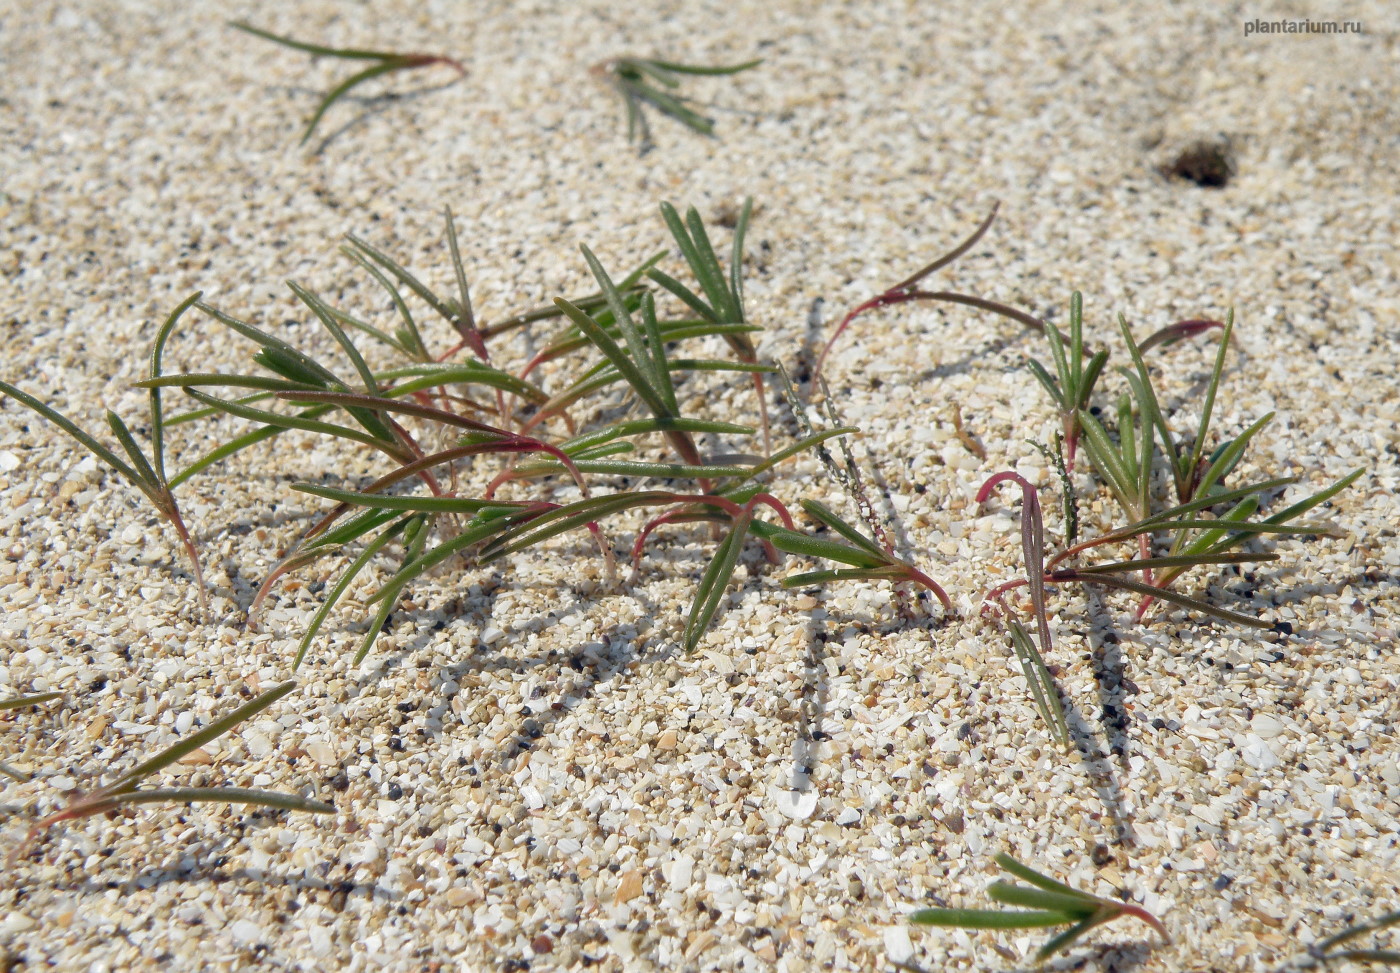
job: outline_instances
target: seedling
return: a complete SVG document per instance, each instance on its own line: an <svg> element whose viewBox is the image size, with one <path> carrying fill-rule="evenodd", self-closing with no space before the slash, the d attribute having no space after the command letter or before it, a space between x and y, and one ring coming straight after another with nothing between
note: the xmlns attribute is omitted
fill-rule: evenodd
<svg viewBox="0 0 1400 973"><path fill-rule="evenodd" d="M62 429L118 474L140 490L156 510L175 530L192 566L201 608L208 609L200 559L172 492L178 481L166 477L164 440L166 423L159 386L150 388L148 395L151 444L151 458L147 458L124 421L114 412L107 410L107 422L128 460L123 460L116 453L55 409L26 392L6 382L0 381L0 390ZM194 294L175 309L158 332L151 355L151 376L160 377L163 352L169 336L183 315L198 302L200 294Z"/></svg>
<svg viewBox="0 0 1400 973"><path fill-rule="evenodd" d="M1126 590L1140 595L1139 619L1157 598L1221 619L1255 627L1270 627L1270 622L1229 610L1171 589L1174 582L1194 567L1278 560L1278 554L1233 551L1251 538L1272 534L1336 536L1324 525L1297 522L1302 515L1329 500L1360 478L1363 469L1355 470L1325 488L1263 519L1253 520L1267 495L1296 481L1293 477L1272 478L1229 489L1223 481L1238 466L1249 443L1273 418L1269 413L1207 455L1211 420L1234 323L1233 312L1223 324L1213 372L1205 390L1200 419L1190 449L1178 445L1161 408L1142 350L1214 328L1213 321L1185 321L1157 333L1139 346L1124 318L1119 327L1135 368L1123 371L1130 390L1117 401L1116 439L1085 404L1094 383L1075 378L1091 372L1074 364L1083 360L1082 331L1073 324L1080 319L1078 294L1072 300L1072 324L1068 357L1057 333L1050 338L1061 379L1058 388L1043 367L1033 370L1063 409L1072 404L1090 463L1130 523L1093 538L1069 544L1046 561L1027 559L1028 577L995 587L987 598L994 600L1012 588L1031 584L1035 613L1045 611L1030 577L1039 576L1042 583L1081 582ZM1135 544L1138 558L1073 567L1073 560L1095 548L1122 543ZM1162 508L1153 479L1161 464L1167 467L1177 502ZM1023 511L1023 519L1039 520L1038 504ZM999 478L993 478L978 496L981 502Z"/></svg>
<svg viewBox="0 0 1400 973"><path fill-rule="evenodd" d="M644 151L651 146L650 128L641 108L648 104L701 135L713 136L714 122L691 107L694 101L678 92L683 76L720 76L736 74L762 64L762 58L737 64L713 66L693 65L654 59L619 57L598 64L591 69L594 75L604 80L622 99L627 113L628 141L638 141Z"/></svg>
<svg viewBox="0 0 1400 973"><path fill-rule="evenodd" d="M1027 359L1027 366L1055 402L1061 416L1068 471L1073 471L1081 432L1080 412L1089 410L1094 389L1108 359L1108 352L1103 350L1090 354L1086 348L1083 337L1082 295L1077 290L1071 295L1070 314L1070 330L1068 338L1052 325L1042 325L1049 346L1055 371L1054 378L1043 364L1033 359ZM1137 350L1137 358L1158 345L1167 346L1214 328L1226 328L1221 322L1205 320L1187 320L1164 328L1150 336ZM1214 398L1212 390L1205 412L1205 422L1209 421L1210 404Z"/></svg>
<svg viewBox="0 0 1400 973"><path fill-rule="evenodd" d="M465 76L466 69L460 62L452 58L440 55L329 47L297 40L261 29L240 21L233 21L229 26L277 44L313 55L355 61L373 61L373 65L350 76L338 84L325 95L308 123L301 140L303 145L309 140L325 114L332 105L361 84L393 72L416 69L441 64L452 68L461 76Z"/></svg>
<svg viewBox="0 0 1400 973"><path fill-rule="evenodd" d="M1089 407L1093 389L1108 359L1108 351L1101 350L1091 356L1086 363L1082 331L1082 297L1077 290L1071 297L1070 318L1070 332L1068 342L1056 326L1048 326L1043 330L1050 348L1058 379L1052 377L1040 362L1030 359L1027 364L1033 374L1051 396L1060 412L1063 428L1063 439L1067 453L1066 466L1070 472L1074 467L1080 432L1079 411Z"/></svg>
<svg viewBox="0 0 1400 973"><path fill-rule="evenodd" d="M835 344L857 317L872 310L913 301L936 301L959 304L994 313L1040 331L1046 327L1043 322L1031 315L999 302L953 291L928 291L919 286L924 279L959 259L981 240L993 223L999 207L996 202L986 218L972 234L956 247L906 278L849 311L837 326L818 358L812 374L813 384L820 378L826 360Z"/></svg>
<svg viewBox="0 0 1400 973"><path fill-rule="evenodd" d="M319 814L334 814L334 808L327 804L290 794L235 787L188 787L137 789L141 782L229 732L241 723L267 709L294 689L295 682L287 681L243 704L224 717L170 746L103 786L72 798L65 807L35 822L13 857L22 857L43 834L55 824L142 804L173 804L209 802L239 804Z"/></svg>
<svg viewBox="0 0 1400 973"><path fill-rule="evenodd" d="M1070 743L1068 727L1057 688L1044 661L1052 646L1043 576L1044 531L1042 513L1036 488L1020 475L1007 470L994 476L983 485L976 497L977 504L985 503L997 486L1003 482L1012 482L1021 488L1023 496L1021 523L1023 559L1027 567L1026 583L1029 589L1037 628L1038 648L1022 625L1013 618L1008 623L1013 649L1021 666L1039 713L1061 747L1068 748Z"/></svg>
<svg viewBox="0 0 1400 973"><path fill-rule="evenodd" d="M1003 853L994 859L1002 869L1027 882L1030 886L998 881L988 887L988 895L997 902L1022 908L1016 911L932 908L916 911L908 917L914 924L958 927L972 929L1011 929L1044 928L1067 925L1071 927L1052 938L1037 951L1036 960L1042 961L1069 948L1094 928L1124 916L1131 916L1148 924L1169 944L1170 936L1161 922L1147 911L1129 903L1102 898L1071 887L1034 870Z"/></svg>
<svg viewBox="0 0 1400 973"><path fill-rule="evenodd" d="M813 433L771 454L736 463L706 457L696 436L753 436L749 426L682 415L676 390L678 375L730 371L760 375L772 368L759 362L744 315L741 273L743 237L750 209L747 205L735 231L730 268L725 273L695 209L682 221L674 207L661 212L699 286L695 289L655 267L654 257L617 282L586 246L582 253L599 287L596 294L509 316L501 325L482 325L473 310L453 222L448 216L447 231L457 295L443 298L390 256L354 237L346 249L389 295L400 324L393 332L333 306L295 283L291 290L334 339L344 358L339 365L322 362L269 333L199 301L190 305L259 346L254 361L270 374L198 373L151 376L144 387L183 387L204 407L176 418L182 422L220 412L256 423L259 428L213 449L180 474L177 481L292 428L375 450L392 464L389 471L357 490L304 483L295 488L333 504L269 576L254 602L254 610L284 574L358 543L364 546L334 584L308 626L293 664L300 665L329 612L372 561L396 547L402 552L396 569L368 600L375 612L355 657L363 660L406 587L456 554L489 563L580 527L592 532L611 576L613 553L601 521L628 510L652 507L662 510L637 537L635 561L650 531L666 523L707 520L715 524L717 548L697 590L682 642L692 648L712 621L749 529L765 529L755 518L756 505L767 506L789 527L789 512L759 482L773 467L849 429ZM495 365L488 342L506 330L557 320L566 326L515 375ZM444 354L434 354L401 289L420 299L457 333L459 341ZM589 417L619 384L650 417L590 424ZM719 336L739 360L674 357L669 346L683 340ZM562 362L573 354L586 357L582 371L567 373L563 387L552 391L525 378L544 361ZM408 363L385 369L371 368L351 334L367 335ZM680 298L699 319L661 319L648 280ZM632 459L633 440L658 435L675 456L673 462ZM695 490L615 488L609 478L691 480ZM473 465L495 457L513 461L483 479ZM458 363L445 360L468 348L476 360ZM571 434L562 439L550 428L562 420ZM405 493L416 482L427 494Z"/></svg>

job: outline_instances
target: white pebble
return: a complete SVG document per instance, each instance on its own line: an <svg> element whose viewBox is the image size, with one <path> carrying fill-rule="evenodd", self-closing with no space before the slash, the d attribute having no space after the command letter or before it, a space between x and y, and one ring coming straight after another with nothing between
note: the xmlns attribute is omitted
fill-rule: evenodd
<svg viewBox="0 0 1400 973"><path fill-rule="evenodd" d="M887 958L890 962L901 963L907 961L913 953L913 948L906 925L895 925L885 928L883 935L883 942Z"/></svg>
<svg viewBox="0 0 1400 973"><path fill-rule="evenodd" d="M1255 734L1250 733L1236 739L1236 744L1240 751L1242 757L1249 766L1257 770L1267 770L1279 765L1280 761L1275 753L1265 741Z"/></svg>
<svg viewBox="0 0 1400 973"><path fill-rule="evenodd" d="M257 759L265 757L271 752L272 746L267 737L260 733L250 731L245 738L245 745L249 754Z"/></svg>
<svg viewBox="0 0 1400 973"><path fill-rule="evenodd" d="M1284 724L1279 720L1266 714L1257 714L1251 722L1251 729L1262 739L1269 740L1279 736L1284 730Z"/></svg>
<svg viewBox="0 0 1400 973"><path fill-rule="evenodd" d="M788 818L796 820L804 820L812 816L816 808L818 798L815 790L795 791L780 787L774 787L770 793L770 797L776 804L780 812Z"/></svg>
<svg viewBox="0 0 1400 973"><path fill-rule="evenodd" d="M13 934L25 932L34 928L38 924L35 920L25 914L15 911L0 921L0 934Z"/></svg>
<svg viewBox="0 0 1400 973"><path fill-rule="evenodd" d="M261 941L264 937L264 931L261 926L247 919L240 919L231 924L230 931L235 941L242 945L250 945Z"/></svg>
<svg viewBox="0 0 1400 973"><path fill-rule="evenodd" d="M687 855L678 855L671 864L669 879L672 886L679 891L683 891L690 886L693 876L693 862Z"/></svg>

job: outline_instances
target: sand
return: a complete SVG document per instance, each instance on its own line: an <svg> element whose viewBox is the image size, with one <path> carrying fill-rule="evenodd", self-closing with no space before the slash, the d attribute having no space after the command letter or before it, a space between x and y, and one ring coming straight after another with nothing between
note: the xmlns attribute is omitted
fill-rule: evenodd
<svg viewBox="0 0 1400 973"><path fill-rule="evenodd" d="M1053 656L1076 740L1072 755L1053 746L1000 628L977 613L984 591L1019 572L1018 502L1009 490L979 511L975 490L995 471L1014 468L1053 495L1055 475L1025 440L1051 437L1057 418L1022 365L1043 343L1018 324L950 305L908 304L862 318L828 363L833 395L901 549L950 591L957 613L901 616L889 586L850 582L789 594L756 547L747 552L719 619L692 654L678 640L709 539L678 528L652 548L636 584L609 586L587 538L566 537L487 570L458 563L415 588L363 666L350 665L363 612L333 614L288 699L162 779L282 789L335 804L333 819L214 806L140 809L60 826L0 880L0 965L16 969L603 970L1015 969L1030 966L1043 933L919 930L903 916L930 904L984 906L998 851L1099 895L1125 896L1163 918L1173 944L1128 921L1097 931L1053 969L1280 970L1347 924L1396 908L1400 850L1397 431L1400 50L1386 4L1260 11L1213 4L880 5L495 3L257 4L236 10L256 25L329 44L447 52L466 66L406 76L333 108L306 148L296 143L318 95L348 71L227 30L218 4L0 5L0 265L5 377L98 430L109 407L141 426L148 345L163 318L191 292L322 354L332 346L282 283L289 278L389 323L381 292L336 249L351 231L393 253L435 287L452 287L441 212L454 210L477 311L485 321L591 288L580 242L619 272L668 244L657 203L695 204L712 227L753 195L746 298L767 358L808 363L835 318L961 240L1000 201L992 231L934 284L1014 304L1063 325L1071 291L1083 291L1090 340L1110 344L1120 312L1140 335L1182 318L1237 316L1237 344L1217 413L1222 431L1277 413L1246 465L1254 475L1296 475L1315 489L1361 465L1363 479L1321 512L1342 537L1273 544L1284 560L1244 576L1204 573L1186 586L1292 630L1261 633L1160 608L1138 625L1129 598L1055 590ZM49 425L7 399L0 410L0 696L61 688L63 701L0 717L0 760L34 779L3 784L4 852L35 818L285 677L330 568L280 589L256 632L244 628L251 593L320 503L288 489L297 480L360 482L383 465L303 437L239 457L178 491L209 572L211 609L202 614L183 557L142 496ZM654 116L652 152L627 145L621 108L587 68L627 52L714 64L763 56L759 70L690 85L718 121L712 140ZM171 342L170 368L245 367L249 346L205 321ZM1213 352L1203 341L1160 353L1169 388L1189 419ZM814 462L800 461L773 483L784 501L847 502ZM752 420L747 384L727 378L686 391L687 407ZM1359 19L1360 35L1244 35L1252 18ZM1218 188L1162 174L1200 143L1227 157L1234 174ZM188 458L237 426L228 421L172 431L174 456ZM985 459L955 435L953 405Z"/></svg>

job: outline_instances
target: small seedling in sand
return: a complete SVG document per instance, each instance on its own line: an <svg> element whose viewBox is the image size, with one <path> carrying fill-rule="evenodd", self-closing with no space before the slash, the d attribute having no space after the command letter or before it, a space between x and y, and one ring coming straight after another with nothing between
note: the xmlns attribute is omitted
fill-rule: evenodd
<svg viewBox="0 0 1400 973"><path fill-rule="evenodd" d="M650 129L642 109L644 105L649 105L700 134L708 136L714 133L714 121L693 109L694 100L678 93L683 76L715 76L732 75L758 66L763 60L757 59L733 65L708 66L684 64L654 59L619 57L598 64L592 70L593 74L605 80L621 97L626 108L629 141L637 141L645 149L651 146Z"/></svg>
<svg viewBox="0 0 1400 973"><path fill-rule="evenodd" d="M972 929L1025 929L1068 925L1072 927L1048 940L1036 953L1039 962L1067 949L1097 926L1128 915L1149 924L1167 943L1171 939L1162 923L1141 907L1092 895L1057 881L1022 864L1004 853L996 856L996 862L1002 869L1027 882L1030 886L998 881L988 887L988 895L997 902L1021 908L1017 910L993 910L933 908L916 911L909 916L911 922L922 925L948 926Z"/></svg>
<svg viewBox="0 0 1400 973"><path fill-rule="evenodd" d="M200 558L181 515L172 491L181 478L167 479L165 465L165 418L160 387L152 387L148 393L151 458L147 458L124 421L114 412L108 410L107 419L109 426L129 461L124 461L113 451L49 405L9 383L0 381L0 391L57 425L118 474L140 490L156 510L175 530L191 563L201 607L207 607ZM199 300L197 294L182 303L167 319L157 334L151 356L151 376L158 377L161 373L163 351L169 336L181 318Z"/></svg>
<svg viewBox="0 0 1400 973"><path fill-rule="evenodd" d="M813 384L820 378L825 362L836 343L857 317L876 309L914 301L933 301L959 304L991 312L1015 321L1039 331L1044 329L1044 323L1033 316L1002 303L953 291L931 291L922 289L919 285L929 276L959 259L981 240L994 222L999 206L998 202L974 232L955 248L901 281L849 311L838 324L819 356L813 371Z"/></svg>
<svg viewBox="0 0 1400 973"><path fill-rule="evenodd" d="M246 720L262 712L292 691L296 683L288 681L248 701L224 717L172 745L101 787L75 796L62 808L36 821L13 857L21 857L53 825L126 807L143 804L176 804L202 802L241 804L319 814L334 814L334 808L327 804L290 794L235 787L186 787L137 789L141 782L229 732Z"/></svg>
<svg viewBox="0 0 1400 973"><path fill-rule="evenodd" d="M1332 535L1327 526L1297 522L1299 518L1352 484L1363 472L1357 469L1326 488L1264 519L1252 520L1268 494L1296 481L1293 477L1267 479L1230 489L1222 483L1240 462L1247 446L1273 416L1269 414L1206 456L1211 420L1233 326L1233 313L1221 327L1220 343L1191 449L1180 447L1170 430L1142 352L1152 346L1179 340L1215 327L1214 321L1185 321L1158 332L1139 346L1122 318L1119 325L1135 369L1122 371L1131 391L1118 400L1116 440L1090 407L1091 393L1108 357L1105 351L1088 357L1083 344L1081 299L1077 292L1071 301L1071 329L1068 341L1053 327L1046 328L1059 380L1036 362L1031 369L1059 405L1066 437L1071 444L1081 434L1092 468L1130 523L1084 541L1074 541L1076 505L1068 472L1060 473L1066 496L1066 545L1047 560L1039 492L1020 475L1006 471L987 480L975 498L984 504L1001 482L1017 482L1023 493L1021 524L1025 576L993 587L985 602L995 606L1009 590L1028 587L1038 646L1019 623L1011 622L1012 643L1034 692L1038 709L1064 746L1068 733L1044 659L1052 648L1045 585L1074 582L1124 590L1140 595L1139 620L1156 598L1214 617L1253 627L1269 628L1271 623L1175 590L1171 585L1192 568L1279 560L1277 553L1233 551L1250 539L1269 534ZM1073 563L1084 553L1115 544L1136 545L1138 558L1084 565ZM1159 502L1154 477L1165 464L1177 503Z"/></svg>
<svg viewBox="0 0 1400 973"><path fill-rule="evenodd" d="M350 76L330 90L323 98L308 123L301 140L303 145L309 140L326 112L332 105L361 84L394 72L422 68L434 65L446 65L464 77L466 68L457 60L441 55L327 47L272 33L243 22L230 22L229 26L277 44L313 55L356 61L373 61L373 65Z"/></svg>
<svg viewBox="0 0 1400 973"><path fill-rule="evenodd" d="M1223 482L1240 462L1248 445L1273 417L1271 412L1207 455L1211 421L1233 325L1232 313L1222 328L1216 362L1205 392L1195 437L1188 449L1178 444L1169 427L1142 352L1123 318L1119 325L1135 367L1123 372L1131 392L1118 398L1116 437L1090 409L1078 404L1075 411L1092 467L1130 524L1067 546L1048 560L1027 558L1028 577L995 587L988 597L994 600L1012 588L1031 585L1033 596L1038 584L1076 581L1131 591L1141 596L1139 619L1156 598L1225 620L1267 629L1270 623L1173 590L1172 584L1189 570L1202 566L1278 560L1278 554L1233 552L1251 538L1272 534L1336 536L1324 525L1297 522L1301 516L1337 495L1361 476L1363 469L1355 470L1323 489L1263 519L1253 519L1267 495L1296 481L1295 477L1270 478L1228 489ZM1122 542L1137 546L1137 559L1080 566L1061 566L1094 549ZM1177 502L1164 504L1158 500L1154 477L1165 464ZM984 502L995 484L1008 476L1003 474L984 485L977 502ZM1023 521L1039 521L1039 504L1023 509ZM1157 334L1185 335L1182 324ZM1209 322L1184 322L1192 331Z"/></svg>
<svg viewBox="0 0 1400 973"><path fill-rule="evenodd" d="M661 212L700 291L656 269L654 257L617 283L587 247L582 253L600 290L577 301L557 299L553 308L511 315L499 326L482 326L473 311L453 221L446 223L457 295L441 296L388 255L353 237L347 250L388 293L401 323L393 333L336 307L294 283L291 290L335 340L344 360L324 363L280 339L199 301L192 306L259 346L254 360L269 374L197 373L152 376L143 387L184 387L204 408L176 418L182 422L220 412L259 424L259 429L217 447L182 473L183 477L293 428L374 450L393 465L388 472L353 490L302 482L295 489L333 504L267 578L254 603L255 610L280 576L357 543L364 546L332 587L305 631L294 665L299 665L331 609L370 563L395 544L402 552L397 569L367 600L375 611L355 658L363 659L406 588L425 573L460 553L486 565L577 528L592 532L610 575L614 552L602 529L603 519L642 507L661 509L637 536L634 561L651 532L664 524L709 520L723 534L697 589L682 641L692 649L712 621L759 507L769 507L789 529L789 512L759 484L772 468L827 439L854 431L843 427L808 435L780 450L740 461L708 457L696 436L753 436L748 426L682 414L676 389L680 377L717 372L763 373L742 306L741 264L748 205L736 228L731 267L724 273L697 213L692 208L685 221L668 205ZM497 366L487 342L508 330L561 319L566 326L514 374ZM400 287L422 300L455 331L460 341L442 355L433 355ZM719 336L738 360L675 357L669 348L679 341ZM386 369L371 368L350 334L365 334L409 362ZM661 319L647 279L680 298L699 318ZM618 408L611 395L621 385L648 417L598 422L592 417ZM634 440L655 435L673 454L672 460L633 459ZM638 479L690 481L692 489L635 489L627 484ZM564 382L549 389L530 380L546 361ZM479 471L472 463L495 458L513 461L494 471ZM455 364L442 360L465 348L476 358ZM206 388L252 394L215 395ZM404 492L416 482L426 494Z"/></svg>

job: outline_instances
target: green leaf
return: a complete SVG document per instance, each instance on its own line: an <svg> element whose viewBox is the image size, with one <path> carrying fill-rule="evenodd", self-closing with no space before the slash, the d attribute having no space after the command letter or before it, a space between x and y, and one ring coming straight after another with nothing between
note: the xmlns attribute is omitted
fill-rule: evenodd
<svg viewBox="0 0 1400 973"><path fill-rule="evenodd" d="M335 311L340 320L372 335L385 343L398 348L410 357L423 361L430 361L432 356L428 352L416 322L397 286L361 250L349 245L342 245L340 251L369 273L386 292L403 322L403 326L396 333L396 337L392 338L380 330L351 317L343 312Z"/></svg>
<svg viewBox="0 0 1400 973"><path fill-rule="evenodd" d="M751 528L756 535L771 542L779 550L796 555L835 561L861 569L874 569L889 566L889 557L879 550L871 551L863 546L854 546L805 534L776 525L755 521Z"/></svg>
<svg viewBox="0 0 1400 973"><path fill-rule="evenodd" d="M1180 593L1173 590L1115 575L1074 572L1053 572L1050 577L1053 582L1076 581L1096 584L1131 591L1140 595L1164 600L1223 620L1250 627L1267 629L1272 627L1272 623L1266 620L1241 614Z"/></svg>
<svg viewBox="0 0 1400 973"><path fill-rule="evenodd" d="M161 495L161 500L157 500L156 505L161 508L165 490L160 478L142 452L125 423L116 413L109 410L106 415L109 426L126 453L140 477L141 483L148 485L148 493L152 492Z"/></svg>
<svg viewBox="0 0 1400 973"><path fill-rule="evenodd" d="M1047 927L1074 921L1074 917L1057 912L1045 911L1014 912L995 910L930 908L912 912L908 917L910 922L917 924L979 929L1014 929Z"/></svg>
<svg viewBox="0 0 1400 973"><path fill-rule="evenodd" d="M215 787L211 788L175 788L125 792L108 798L104 805L112 807L144 804L197 803L205 802L252 805L274 809L319 814L332 814L337 811L332 805L290 794L235 787Z"/></svg>
<svg viewBox="0 0 1400 973"><path fill-rule="evenodd" d="M300 300L316 315L345 353L360 376L366 392L372 395L378 394L379 390L375 376L349 337L340 326L332 309L316 295L292 281L286 283L295 296Z"/></svg>
<svg viewBox="0 0 1400 973"><path fill-rule="evenodd" d="M444 410L416 403L387 398L343 392L299 392L278 393L278 399L302 403L334 405L352 412L356 410L397 413L416 417L498 438L502 441L518 439L515 435L505 430ZM382 445L376 440L373 444Z"/></svg>
<svg viewBox="0 0 1400 973"><path fill-rule="evenodd" d="M1055 403L1063 410L1067 408L1065 397L1056 381L1038 361L1028 358L1025 363L1028 369L1047 392Z"/></svg>
<svg viewBox="0 0 1400 973"><path fill-rule="evenodd" d="M594 460L579 459L573 463L578 472L599 475L668 479L710 479L748 477L750 468L727 465L693 465L677 463L658 463L639 461ZM515 471L520 478L544 475L550 475L565 472L561 463L541 463L518 466Z"/></svg>
<svg viewBox="0 0 1400 973"><path fill-rule="evenodd" d="M3 712L46 702L62 697L63 693L59 691L52 691L22 696L0 699L0 712Z"/></svg>
<svg viewBox="0 0 1400 973"><path fill-rule="evenodd" d="M460 253L458 238L454 219L450 207L445 209L446 233L458 291L457 312L461 321L473 332L477 331L476 323L468 283Z"/></svg>
<svg viewBox="0 0 1400 973"><path fill-rule="evenodd" d="M62 429L115 471L149 496L155 485L144 480L136 470L66 417L38 399L7 382L0 381L0 390Z"/></svg>
<svg viewBox="0 0 1400 973"><path fill-rule="evenodd" d="M157 380L162 374L164 350L170 335L182 316L202 298L202 292L196 292L184 300L167 318L157 333L150 357L150 377ZM165 482L164 445L164 418L160 388L152 387L149 394L149 410L151 419L152 461L160 481Z"/></svg>
<svg viewBox="0 0 1400 973"><path fill-rule="evenodd" d="M591 250L584 245L581 250L606 299L615 321L630 353L630 362L639 376L643 376L640 384L634 383L628 372L617 359L600 344L599 348L628 380L638 394L657 416L674 415L676 411L669 405L674 396L670 386L670 377L662 362L656 361L641 331L636 325L614 284Z"/></svg>
<svg viewBox="0 0 1400 973"><path fill-rule="evenodd" d="M1093 414L1084 408L1077 412L1080 427L1084 435L1084 445L1095 470L1110 489L1122 509L1131 515L1140 517L1147 512L1137 509L1136 482L1134 471L1127 466L1104 428ZM1130 437L1130 431L1124 435Z"/></svg>
<svg viewBox="0 0 1400 973"><path fill-rule="evenodd" d="M1304 513L1329 500L1354 483L1365 471L1365 467L1360 467L1341 478L1325 489L1274 514L1266 519L1266 523L1280 525L1285 524Z"/></svg>
<svg viewBox="0 0 1400 973"><path fill-rule="evenodd" d="M1270 553L1253 554L1185 554L1177 556L1166 556L1090 565L1076 568L1076 572L1087 574L1126 574L1149 570L1155 571L1162 568L1191 567L1207 564L1233 564L1266 562L1279 560L1279 555Z"/></svg>
<svg viewBox="0 0 1400 973"><path fill-rule="evenodd" d="M759 58L737 64L712 66L685 64L663 60L649 59L645 63L674 73L694 75L730 75L751 69L763 63L763 59Z"/></svg>
<svg viewBox="0 0 1400 973"><path fill-rule="evenodd" d="M231 316L201 301L197 301L193 306L231 329L257 343L265 353L257 359L285 377L296 381L328 388L345 389L349 387L327 369L289 344L249 324Z"/></svg>
<svg viewBox="0 0 1400 973"><path fill-rule="evenodd" d="M406 517L399 520L378 535L347 568L328 593L310 622L300 642L292 667L293 673L299 669L311 644L331 611L361 572L386 545L403 531L412 518Z"/></svg>
<svg viewBox="0 0 1400 973"><path fill-rule="evenodd" d="M346 236L349 245L369 260L377 264L395 277L398 281L416 294L456 330L465 337L462 327L466 324L458 316L457 311L449 304L438 296L409 271L384 253L352 233Z"/></svg>
<svg viewBox="0 0 1400 973"><path fill-rule="evenodd" d="M1189 479L1199 467L1205 446L1215 400L1223 373L1224 363L1234 325L1234 311L1230 308L1223 328L1211 377L1207 385L1200 419L1192 453L1183 471L1183 478ZM1196 488L1198 492L1206 492L1210 486L1204 482ZM1261 426L1272 417L1271 413L1255 425ZM1254 434L1250 432L1241 437L1246 439ZM1216 464L1211 464L1214 472Z"/></svg>
<svg viewBox="0 0 1400 973"><path fill-rule="evenodd" d="M1070 745L1070 735L1059 692L1042 657L1024 627L1016 619L1010 619L1009 624L1014 650L1032 694L1033 700L1040 715L1061 747L1068 749ZM1029 904L1023 902L1011 904Z"/></svg>
<svg viewBox="0 0 1400 973"><path fill-rule="evenodd" d="M397 575L379 589L371 599L380 603L379 607L372 618L352 662L356 667L364 660L383 629L403 590L417 575L405 575L401 578ZM405 543L404 563L409 563L421 558L430 533L427 515L419 514L408 518L404 531Z"/></svg>
<svg viewBox="0 0 1400 973"><path fill-rule="evenodd" d="M504 391L531 402L542 403L548 400L548 395L541 388L481 361L471 360L453 364L422 363L375 372L377 381L396 383L380 392L385 396L402 397L426 389L459 384L466 385L479 385Z"/></svg>
<svg viewBox="0 0 1400 973"><path fill-rule="evenodd" d="M1097 900L1075 890L1064 892L1028 887L1000 881L991 884L987 890L989 897L998 902L1037 910L1060 912L1077 921L1092 915L1100 907Z"/></svg>
<svg viewBox="0 0 1400 973"><path fill-rule="evenodd" d="M239 724L263 711L296 689L296 682L289 680L261 694L240 706L226 716L181 740L99 789L93 796L107 798L129 792L143 779L163 769L228 732Z"/></svg>
<svg viewBox="0 0 1400 973"><path fill-rule="evenodd" d="M284 429L296 429L348 440L376 448L401 461L406 461L410 458L401 445L395 442L387 442L356 429L310 419L304 415L289 415L253 408L205 394L189 388L186 393L206 404L237 417Z"/></svg>
<svg viewBox="0 0 1400 973"><path fill-rule="evenodd" d="M1043 960L1067 948L1090 931L1097 925L1116 917L1114 912L1106 912L1086 918L1071 928L1055 936L1039 949L1036 955L1038 960Z"/></svg>
<svg viewBox="0 0 1400 973"><path fill-rule="evenodd" d="M401 56L392 52L346 48L334 48L301 41L261 29L242 21L231 21L228 26L286 47L314 55L346 59L382 60Z"/></svg>
<svg viewBox="0 0 1400 973"><path fill-rule="evenodd" d="M696 590L683 635L683 644L687 652L693 651L713 620L742 551L743 542L753 517L752 513L746 510L734 519L732 528L716 549Z"/></svg>
<svg viewBox="0 0 1400 973"><path fill-rule="evenodd" d="M516 503L451 496L404 496L366 493L328 488L306 483L297 483L291 488L297 491L342 503L378 509L443 514L475 514L488 510L507 510L518 509L520 505Z"/></svg>
<svg viewBox="0 0 1400 973"><path fill-rule="evenodd" d="M1274 413L1270 412L1249 426L1241 435L1222 447L1210 465L1193 487L1193 497L1207 497L1220 479L1237 465L1245 449L1254 436L1272 420ZM1198 465L1199 460L1197 456L1193 455L1191 462ZM1191 469L1197 469L1194 464Z"/></svg>
<svg viewBox="0 0 1400 973"><path fill-rule="evenodd" d="M667 402L651 385L649 373L643 370L588 314L562 298L556 298L556 304L585 334L624 379L653 414L659 417L668 416Z"/></svg>

